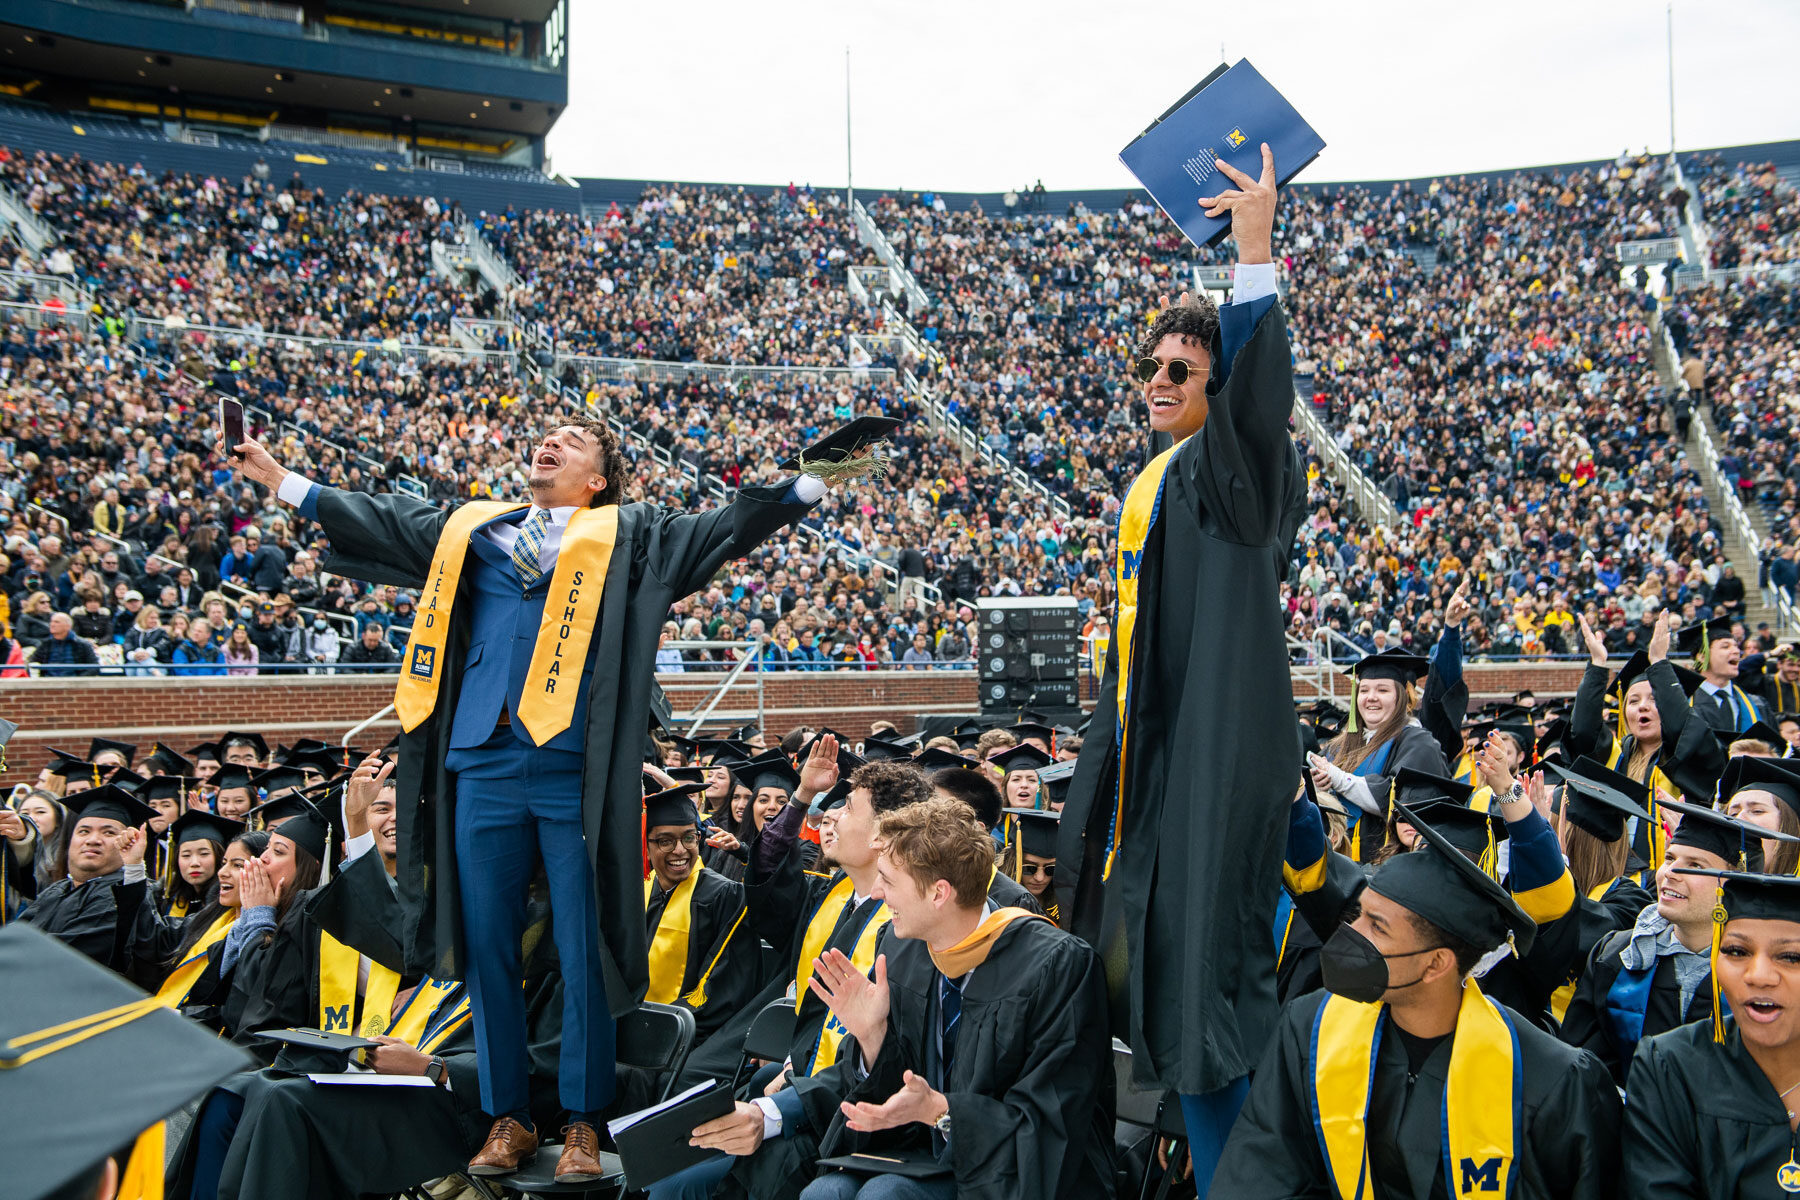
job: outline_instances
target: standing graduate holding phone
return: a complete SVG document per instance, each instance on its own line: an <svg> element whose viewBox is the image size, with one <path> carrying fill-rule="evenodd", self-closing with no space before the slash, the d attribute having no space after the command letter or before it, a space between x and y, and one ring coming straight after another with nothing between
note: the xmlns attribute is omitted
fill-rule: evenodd
<svg viewBox="0 0 1800 1200"><path fill-rule="evenodd" d="M772 487L742 489L732 504L697 514L623 501L629 472L613 430L603 422L581 416L550 429L518 468L530 497L444 508L401 494L368 495L326 487L290 472L253 440L231 447L245 475L321 526L332 544L326 570L422 594L394 700L402 729L397 784L397 874L407 972L466 980L475 1021L482 1108L493 1120L488 1140L469 1166L476 1174L506 1174L536 1150L540 1137L530 1119L521 948L528 882L541 861L547 876L565 988L559 1089L566 1114L558 1183L587 1182L602 1175L595 1121L614 1093L614 1018L635 1009L649 984L641 857L643 731L648 728L658 640L670 606L809 509L838 478L867 473L866 452L899 422L866 417L801 452L801 478Z"/></svg>
<svg viewBox="0 0 1800 1200"><path fill-rule="evenodd" d="M1136 1086L1180 1092L1201 1196L1277 1016L1275 923L1286 817L1300 759L1278 590L1304 509L1305 474L1287 429L1294 398L1290 349L1271 260L1277 188L1273 156L1265 144L1260 180L1219 163L1233 187L1201 202L1211 217L1229 212L1238 253L1232 303L1218 310L1206 299L1166 302L1139 345L1137 371L1149 428L1164 445L1133 482L1123 506L1116 565L1119 602L1099 701L1064 807L1057 862L1058 907L1106 961L1116 1034L1132 1047Z"/></svg>

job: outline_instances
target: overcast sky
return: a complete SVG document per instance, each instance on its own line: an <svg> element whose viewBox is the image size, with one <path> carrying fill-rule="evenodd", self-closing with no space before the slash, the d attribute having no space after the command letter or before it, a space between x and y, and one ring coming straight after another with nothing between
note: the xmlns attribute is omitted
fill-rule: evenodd
<svg viewBox="0 0 1800 1200"><path fill-rule="evenodd" d="M1669 135L1664 3L1641 0L1523 0L1513 3L1276 0L1234 5L1142 0L686 0L663 4L571 0L570 105L549 138L553 167L568 175L842 186L845 178L844 51L851 48L855 182L861 187L996 191L1042 179L1049 188L1128 186L1116 152L1221 59L1249 58L1318 130L1328 146L1304 178L1313 181L1404 177L1612 156L1623 146L1667 150ZM1792 0L1677 0L1674 10L1676 138L1683 149L1800 137L1800 4Z"/></svg>

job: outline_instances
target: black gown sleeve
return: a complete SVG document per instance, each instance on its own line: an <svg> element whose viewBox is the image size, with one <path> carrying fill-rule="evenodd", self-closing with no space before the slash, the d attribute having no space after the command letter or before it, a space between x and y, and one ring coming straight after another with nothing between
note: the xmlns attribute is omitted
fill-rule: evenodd
<svg viewBox="0 0 1800 1200"><path fill-rule="evenodd" d="M1677 1047L1653 1037L1641 1041L1628 1073L1627 1092L1631 1100L1624 1113L1623 1146L1623 1194L1634 1197L1655 1197L1659 1200L1707 1200L1713 1193L1701 1175L1694 1099L1683 1082Z"/></svg>
<svg viewBox="0 0 1800 1200"><path fill-rule="evenodd" d="M313 894L306 902L306 918L345 945L403 976L408 973L399 933L404 926L400 901L390 883L379 852L370 849L343 867L326 885Z"/></svg>
<svg viewBox="0 0 1800 1200"><path fill-rule="evenodd" d="M424 587L440 533L450 515L449 511L400 493L371 495L317 485L316 517L330 541L332 553L324 569L358 579L413 588Z"/></svg>
<svg viewBox="0 0 1800 1200"><path fill-rule="evenodd" d="M1569 1200L1610 1200L1618 1194L1621 1126L1621 1105L1618 1091L1608 1072L1592 1055L1582 1054L1576 1068L1560 1070L1553 1091L1538 1107L1524 1132L1530 1172L1538 1187L1521 1186L1516 1194L1565 1197ZM1666 1196L1662 1191L1629 1192L1633 1196Z"/></svg>
<svg viewBox="0 0 1800 1200"><path fill-rule="evenodd" d="M1586 667L1573 704L1566 741L1571 755L1586 756L1605 762L1613 743L1613 733L1604 720L1604 697L1611 675L1607 668L1590 662Z"/></svg>
<svg viewBox="0 0 1800 1200"><path fill-rule="evenodd" d="M644 570L678 596L685 596L704 586L724 563L749 554L777 530L803 516L812 505L787 501L791 482L770 487L742 488L732 504L698 513L665 508L655 508L638 544Z"/></svg>
<svg viewBox="0 0 1800 1200"><path fill-rule="evenodd" d="M1236 352L1222 387L1208 380L1209 413L1202 431L1172 457L1187 475L1204 510L1216 522L1221 537L1243 545L1272 545L1282 530L1291 499L1292 467L1297 460L1287 428L1293 405L1292 355L1281 305L1271 300L1265 308L1257 302L1226 307L1220 319L1248 320L1261 307L1248 341ZM1240 308L1245 312L1231 315L1228 310Z"/></svg>

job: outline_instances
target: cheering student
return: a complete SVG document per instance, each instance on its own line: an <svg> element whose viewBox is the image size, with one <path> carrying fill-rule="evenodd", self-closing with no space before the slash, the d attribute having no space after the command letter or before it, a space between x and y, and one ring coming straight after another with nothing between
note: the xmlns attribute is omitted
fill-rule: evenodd
<svg viewBox="0 0 1800 1200"><path fill-rule="evenodd" d="M1730 816L1772 832L1800 835L1800 764L1789 760L1738 757L1730 760L1720 781L1719 792L1721 800ZM1762 843L1766 872L1772 874L1800 874L1800 844L1768 836Z"/></svg>
<svg viewBox="0 0 1800 1200"><path fill-rule="evenodd" d="M467 980L476 1025L483 1107L495 1120L479 1169L503 1174L531 1155L539 1142L518 1071L500 1065L524 1058L526 1034L519 951L527 886L540 861L548 877L564 984L565 1161L555 1171L559 1182L588 1182L602 1174L598 1159L580 1149L598 1142L593 1122L614 1091L614 1018L632 1010L648 988L647 941L640 913L643 736L649 722L657 642L670 605L810 508L834 481L865 470L869 417L801 453L802 478L785 487L743 489L730 506L691 515L622 500L629 475L614 432L602 421L580 417L547 433L525 466L531 502L478 501L447 510L404 495L369 495L322 486L287 471L253 440L233 448L244 473L321 526L335 553L325 566L341 575L416 588L423 598L401 666L395 704L402 727L399 784L399 884L408 914L403 936L408 966ZM480 803L457 803L458 790L480 797Z"/></svg>
<svg viewBox="0 0 1800 1200"><path fill-rule="evenodd" d="M846 1032L832 1067L791 1084L811 1129L823 1129L821 1156L866 1155L855 1172L827 1165L799 1194L806 1200L883 1196L911 1200L1104 1197L1112 1193L1112 1119L1102 1096L1112 1077L1101 966L1091 949L1041 917L1013 908L994 908L986 898L993 854L990 836L959 802L935 797L881 815L876 890L892 917L870 977L836 948L818 957L809 986ZM753 1104L696 1130L696 1141L754 1160L766 1153L763 1112ZM785 1187L754 1187L758 1200L793 1197L796 1180Z"/></svg>
<svg viewBox="0 0 1800 1200"><path fill-rule="evenodd" d="M1740 1197L1773 1197L1800 1190L1800 1154L1796 1150L1796 1085L1800 1077L1800 878L1721 872L1691 876L1694 887L1717 895L1711 951L1714 989L1713 1020L1683 1026L1641 1042L1628 1074L1622 1195L1733 1200Z"/></svg>
<svg viewBox="0 0 1800 1200"><path fill-rule="evenodd" d="M1274 157L1265 144L1260 180L1218 163L1233 187L1202 201L1211 216L1229 212L1238 256L1232 303L1218 310L1206 299L1165 302L1139 344L1137 369L1153 441L1171 441L1132 482L1123 505L1115 566L1118 600L1098 705L1065 807L1058 856L1058 909L1109 964L1115 1030L1131 1046L1135 1086L1180 1093L1201 1191L1276 1018L1274 925L1285 812L1296 745L1279 590L1305 504L1305 473L1286 427L1294 401L1289 340L1278 303L1271 247L1277 197Z"/></svg>
<svg viewBox="0 0 1800 1200"><path fill-rule="evenodd" d="M41 889L20 920L60 939L105 966L127 975L132 968L130 930L135 925L137 905L144 902L144 828L152 811L122 787L106 783L65 798L69 818L64 877Z"/></svg>
<svg viewBox="0 0 1800 1200"><path fill-rule="evenodd" d="M1060 814L1032 809L1020 808L1005 810L1013 819L1014 836L1006 854L1008 873L1038 901L1051 921L1058 921L1059 914L1055 901L1054 879L1056 842L1060 824Z"/></svg>
<svg viewBox="0 0 1800 1200"><path fill-rule="evenodd" d="M1742 650L1734 635L1734 622L1728 618L1714 618L1681 629L1676 636L1675 649L1693 656L1692 670L1702 679L1690 702L1698 718L1712 729L1728 733L1743 733L1761 719L1762 713L1756 701L1738 682L1741 667L1749 661L1755 676L1760 677L1763 661L1760 655L1751 662L1743 657Z"/></svg>
<svg viewBox="0 0 1800 1200"><path fill-rule="evenodd" d="M1287 1006L1212 1181L1215 1193L1238 1200L1308 1196L1524 1196L1572 1200L1613 1195L1620 1116L1618 1093L1601 1065L1485 995L1472 973L1493 952L1528 953L1536 926L1507 891L1420 816L1400 808L1427 845L1383 862L1363 890L1353 919L1328 937L1319 957L1327 991L1300 998Z"/></svg>
<svg viewBox="0 0 1800 1200"><path fill-rule="evenodd" d="M1637 869L1663 861L1663 830L1657 806L1658 794L1672 794L1697 803L1709 799L1725 761L1717 740L1703 722L1690 720L1689 696L1699 687L1702 678L1668 661L1673 617L1666 612L1658 617L1648 647L1629 658L1614 676L1609 677L1606 644L1582 616L1577 619L1591 658L1575 698L1565 745L1571 758L1586 756L1648 788L1647 807L1653 820L1634 822L1629 832ZM1617 729L1609 728L1603 716L1604 696L1614 694L1621 706Z"/></svg>
<svg viewBox="0 0 1800 1200"><path fill-rule="evenodd" d="M215 1029L223 1029L222 1007L229 992L230 975L222 971L225 938L242 910L237 881L246 864L266 850L269 834L239 828L225 847L212 898L182 925L180 941L162 965L165 972L157 992L158 998L190 1018Z"/></svg>
<svg viewBox="0 0 1800 1200"><path fill-rule="evenodd" d="M1773 661L1753 673L1746 662L1741 662L1737 685L1759 702L1772 721L1778 722L1780 715L1800 713L1800 649L1791 643L1783 643L1768 657Z"/></svg>
<svg viewBox="0 0 1800 1200"><path fill-rule="evenodd" d="M1595 946L1560 1025L1561 1038L1598 1056L1621 1086L1640 1040L1713 1016L1710 958L1715 891L1712 881L1687 872L1741 870L1761 873L1763 831L1711 809L1665 799L1682 819L1667 841L1664 860L1656 872L1656 901L1642 910L1631 927L1613 932Z"/></svg>

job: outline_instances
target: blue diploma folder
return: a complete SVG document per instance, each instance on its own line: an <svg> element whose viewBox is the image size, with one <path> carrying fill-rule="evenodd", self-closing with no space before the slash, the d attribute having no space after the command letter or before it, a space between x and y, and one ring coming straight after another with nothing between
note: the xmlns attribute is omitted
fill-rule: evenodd
<svg viewBox="0 0 1800 1200"><path fill-rule="evenodd" d="M1285 185L1316 158L1326 144L1288 102L1245 58L1229 68L1219 67L1119 153L1121 161L1195 245L1203 247L1224 237L1230 230L1229 214L1216 218L1208 217L1197 201L1236 186L1216 167L1216 158L1255 178L1262 174L1261 143L1267 142L1272 150L1279 185Z"/></svg>

